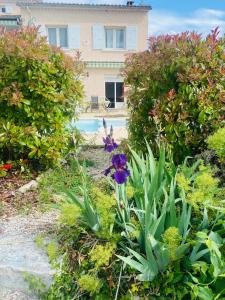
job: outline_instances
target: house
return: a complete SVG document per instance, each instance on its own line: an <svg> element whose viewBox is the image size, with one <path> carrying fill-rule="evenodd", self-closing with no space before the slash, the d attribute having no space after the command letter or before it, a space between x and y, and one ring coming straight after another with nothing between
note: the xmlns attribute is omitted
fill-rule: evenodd
<svg viewBox="0 0 225 300"><path fill-rule="evenodd" d="M0 28L4 29L5 30L9 30L18 29L21 25L21 13L20 8L18 5L19 2L21 2L21 0L0 0ZM39 2L42 0L28 0L26 1L30 3L33 2Z"/></svg>
<svg viewBox="0 0 225 300"><path fill-rule="evenodd" d="M20 8L17 6L16 1L12 0L0 0L0 26L2 29L11 30L19 28L19 27L21 23L20 12Z"/></svg>
<svg viewBox="0 0 225 300"><path fill-rule="evenodd" d="M151 8L150 6L135 6L132 1L128 1L126 5L75 4L73 3L52 3L37 1L30 1L25 3L22 2L18 4L24 25L34 24L40 26L40 34L47 36L49 44L60 46L64 51L70 55L75 55L75 50L81 52L82 59L86 64L86 75L84 79L85 93L85 99L96 103L102 99L108 99L111 108L123 108L125 103L124 94L124 86L123 79L121 75L121 69L124 65L125 55L138 51L143 51L147 49L148 19L148 13Z"/></svg>

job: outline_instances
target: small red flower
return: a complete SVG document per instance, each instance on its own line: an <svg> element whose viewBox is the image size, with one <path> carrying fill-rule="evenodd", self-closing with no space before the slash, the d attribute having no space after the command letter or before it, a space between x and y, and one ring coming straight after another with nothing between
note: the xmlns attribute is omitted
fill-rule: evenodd
<svg viewBox="0 0 225 300"><path fill-rule="evenodd" d="M11 164L5 164L2 166L0 166L0 169L4 170L8 170L12 168L14 166Z"/></svg>

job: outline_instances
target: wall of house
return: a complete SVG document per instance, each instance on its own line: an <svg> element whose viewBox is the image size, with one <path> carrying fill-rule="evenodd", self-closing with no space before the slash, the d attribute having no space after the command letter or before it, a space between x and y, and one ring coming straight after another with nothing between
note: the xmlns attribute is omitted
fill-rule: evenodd
<svg viewBox="0 0 225 300"><path fill-rule="evenodd" d="M110 62L124 62L127 54L137 51L143 51L147 49L148 19L148 11L139 9L121 9L121 10L110 8L111 9L95 8L76 8L72 7L67 8L61 7L35 7L31 6L28 8L21 7L21 12L23 24L30 24L31 20L35 25L40 25L40 33L46 35L47 33L47 27L68 26L68 31L72 28L74 28L74 37L79 36L79 50L81 53L81 59L85 61ZM125 49L121 50L111 50L103 48L99 49L94 49L93 42L93 26L108 27L122 27L126 28L126 32L130 28L135 28L135 45L134 49L130 50ZM105 81L123 81L120 68L87 68L83 80L85 91L85 101L90 101L92 96L98 96L100 100L105 98ZM64 51L70 55L74 55L76 52L70 49L64 49ZM124 103L118 103L117 108L124 105ZM68 38L70 38L70 34L68 32Z"/></svg>
<svg viewBox="0 0 225 300"><path fill-rule="evenodd" d="M6 13L3 13L0 8L0 17L1 15L3 16L7 14L8 15L19 15L20 13L20 9L17 5L17 0L0 0L0 7L6 7Z"/></svg>
<svg viewBox="0 0 225 300"><path fill-rule="evenodd" d="M91 96L98 96L100 100L104 98L105 96L105 82L113 80L111 81L123 80L120 69L100 68L98 69L87 69L83 78L83 80L85 91L85 101L89 101L91 100Z"/></svg>
<svg viewBox="0 0 225 300"><path fill-rule="evenodd" d="M134 51L120 50L97 50L93 49L92 36L92 31L93 25L100 24L104 26L115 27L121 26L119 27L135 26L137 29L137 46L136 51L141 51L146 50L147 46L148 16L148 11L134 10L92 9L82 8L84 9L70 7L70 8L55 7L47 8L34 7L30 6L29 9L23 8L21 11L24 24L28 24L29 20L33 20L36 25L59 26L65 26L73 24L80 26L80 50L82 55L82 59L86 61L124 61L126 54ZM64 49L68 53L73 55L73 51Z"/></svg>

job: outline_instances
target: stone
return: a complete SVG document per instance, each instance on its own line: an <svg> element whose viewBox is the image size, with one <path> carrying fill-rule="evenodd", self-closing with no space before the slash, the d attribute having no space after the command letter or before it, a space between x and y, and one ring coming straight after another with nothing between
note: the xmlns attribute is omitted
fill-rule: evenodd
<svg viewBox="0 0 225 300"><path fill-rule="evenodd" d="M15 216L5 220L0 220L0 300L12 299L25 300L36 300L37 298L29 288L27 283L24 278L24 272L42 279L48 288L51 283L52 277L55 271L51 268L48 257L45 251L37 246L34 239L41 234L45 233L48 230L55 224L58 215L55 211L42 214L34 214L27 216Z"/></svg>
<svg viewBox="0 0 225 300"><path fill-rule="evenodd" d="M23 194L32 189L36 189L38 186L38 182L35 180L31 180L31 181L21 187L17 190L18 192Z"/></svg>
<svg viewBox="0 0 225 300"><path fill-rule="evenodd" d="M39 299L35 296L32 296L25 293L14 290L10 290L5 288L1 288L0 293L0 299L3 300L37 300Z"/></svg>

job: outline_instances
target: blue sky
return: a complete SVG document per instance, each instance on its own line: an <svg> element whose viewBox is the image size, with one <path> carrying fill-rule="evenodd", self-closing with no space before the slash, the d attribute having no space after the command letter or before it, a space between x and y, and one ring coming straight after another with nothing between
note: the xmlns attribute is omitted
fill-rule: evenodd
<svg viewBox="0 0 225 300"><path fill-rule="evenodd" d="M167 33L171 33L171 34L189 30L194 30L207 35L211 29L220 26L221 34L225 34L225 0L136 0L135 4L147 4L151 5L153 9L149 15L149 32L151 35L155 35ZM90 3L109 4L125 4L127 0L55 0L46 0L44 1L59 2Z"/></svg>
<svg viewBox="0 0 225 300"><path fill-rule="evenodd" d="M153 9L150 14L149 21L149 30L151 34L159 34L168 32L171 33L175 33L188 30L194 30L206 34L213 28L220 26L221 33L225 33L225 0L152 0L150 1L142 1L142 3L148 3L152 5Z"/></svg>

